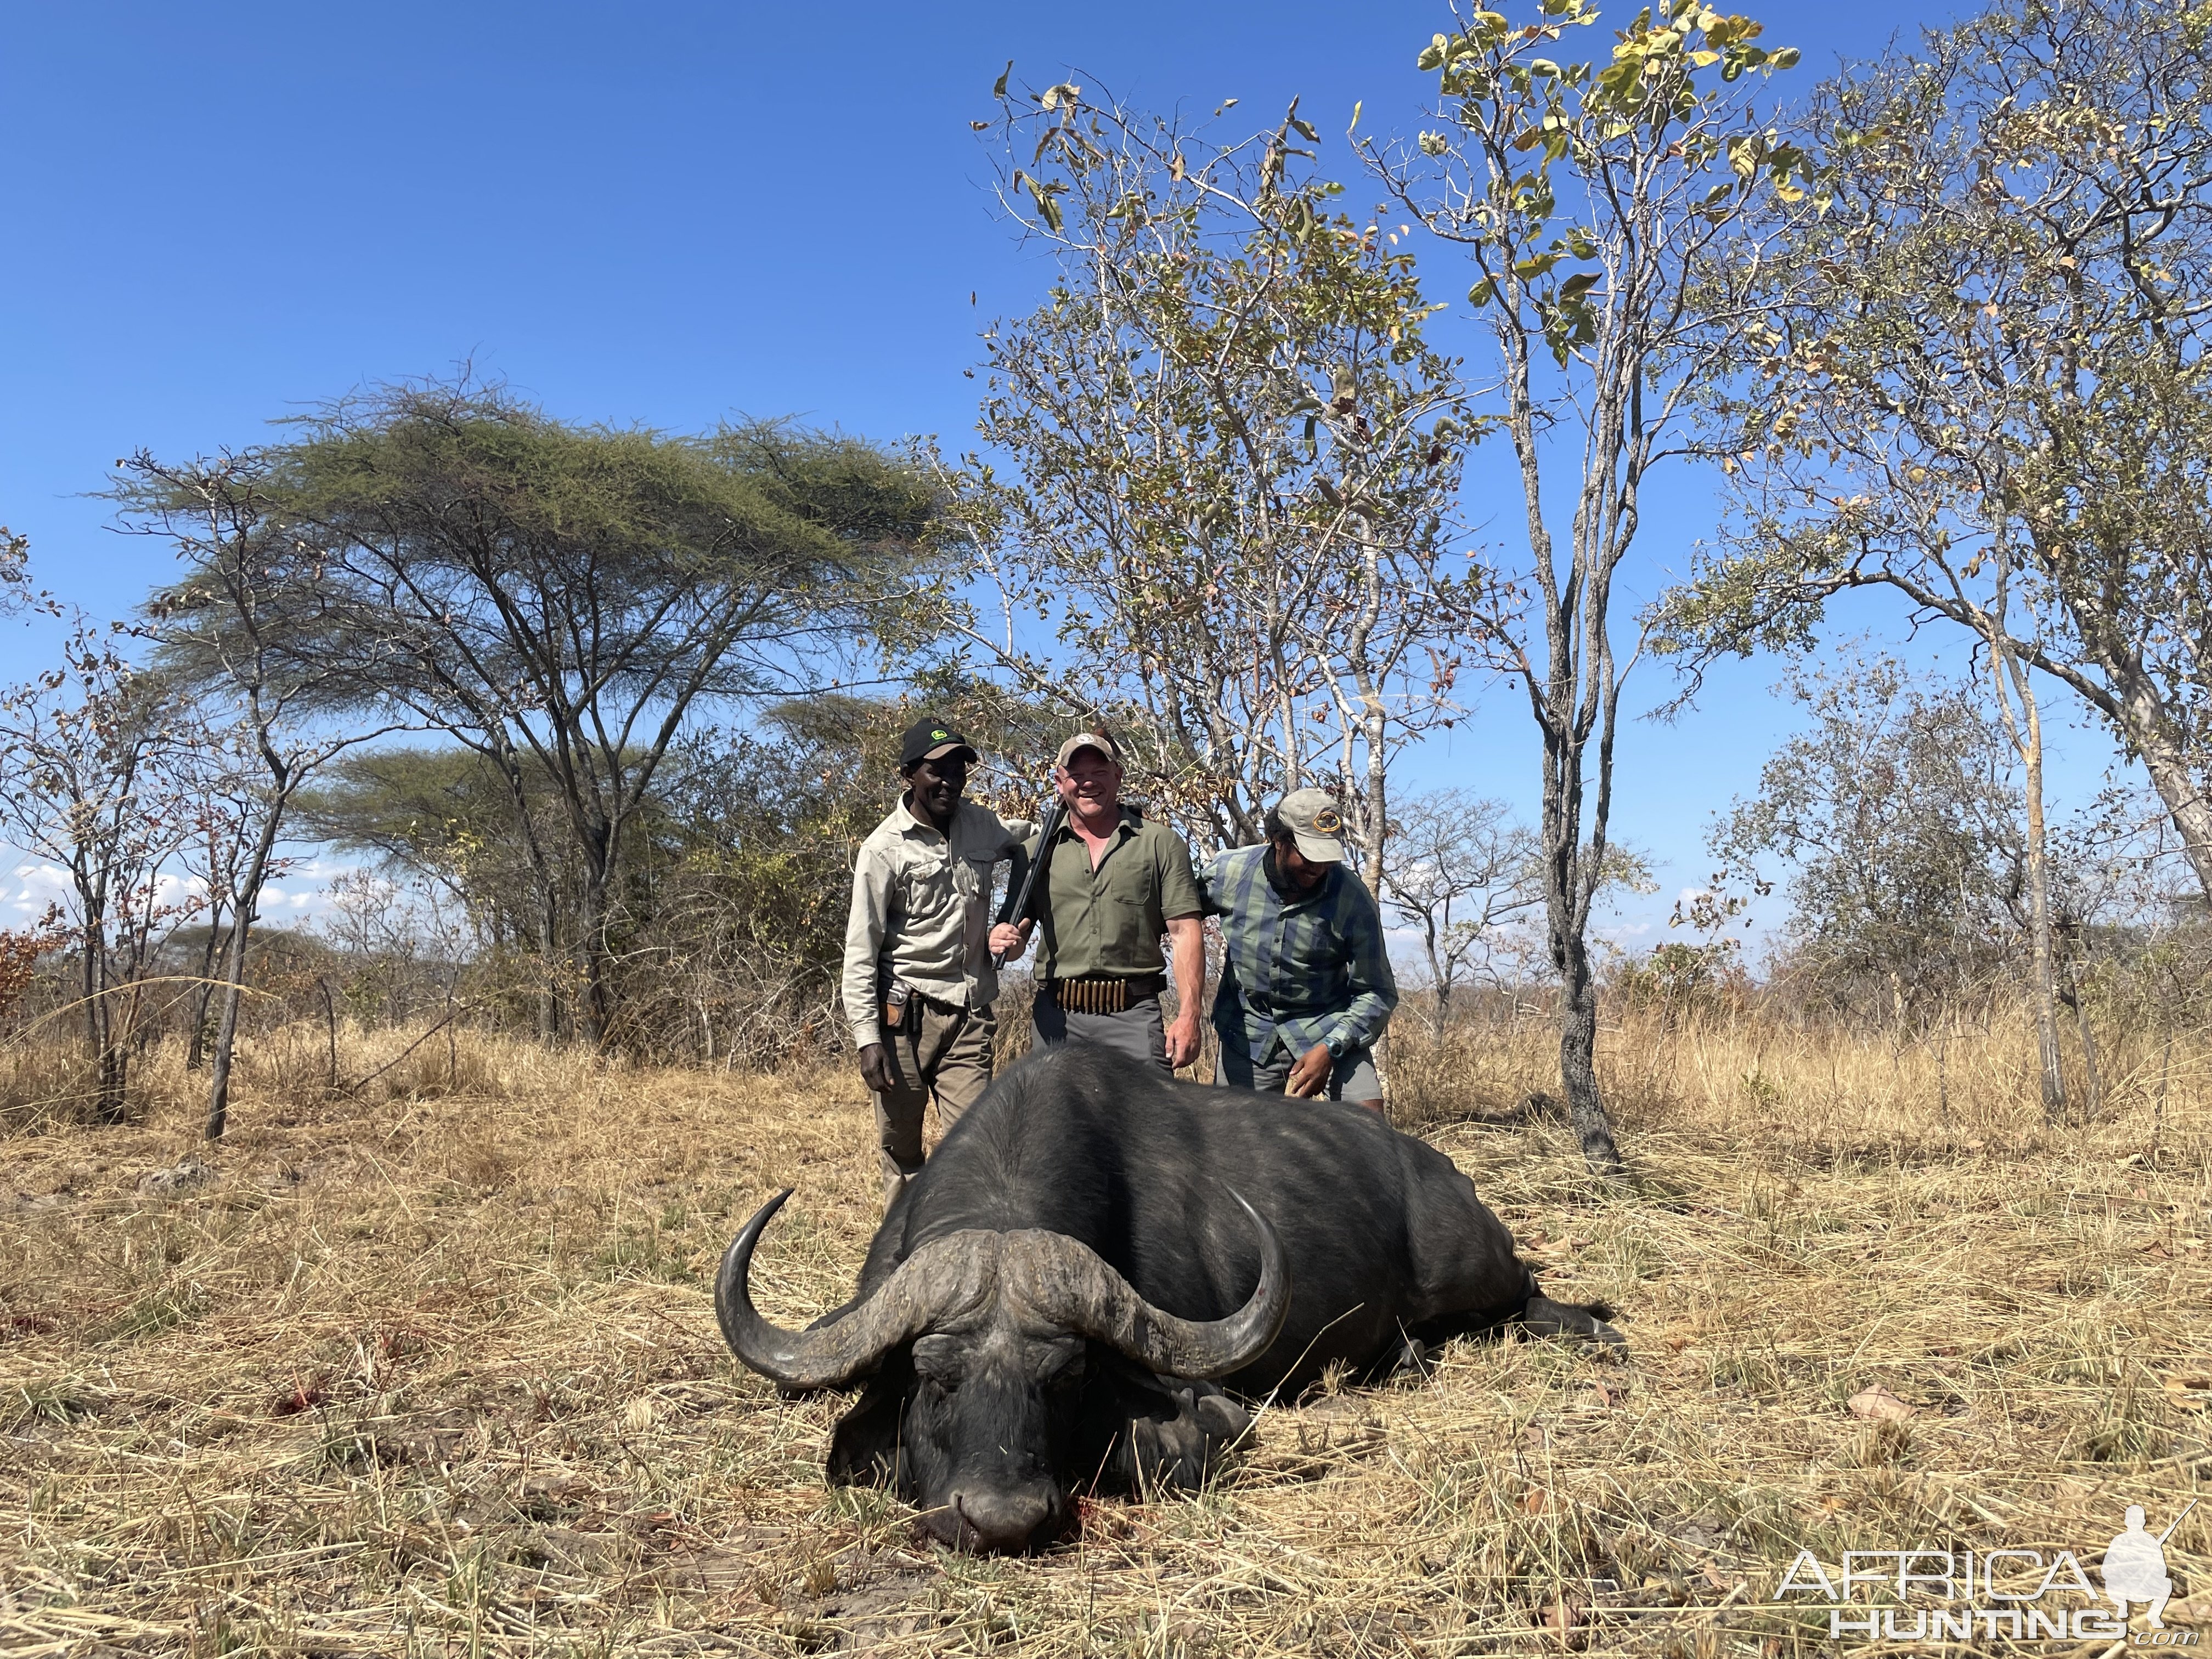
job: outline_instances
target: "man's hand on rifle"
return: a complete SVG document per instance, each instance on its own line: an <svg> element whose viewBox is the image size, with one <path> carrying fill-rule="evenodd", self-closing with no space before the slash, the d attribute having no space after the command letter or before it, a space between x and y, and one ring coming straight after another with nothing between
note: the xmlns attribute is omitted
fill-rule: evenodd
<svg viewBox="0 0 2212 1659"><path fill-rule="evenodd" d="M1018 959L1024 953L1035 923L1025 919L1021 923L1002 922L994 927L989 936L989 947L993 953L1008 962Z"/></svg>
<svg viewBox="0 0 2212 1659"><path fill-rule="evenodd" d="M875 1093L886 1095L895 1092L897 1085L896 1075L884 1047L880 1042L862 1046L857 1054L859 1068L866 1085Z"/></svg>

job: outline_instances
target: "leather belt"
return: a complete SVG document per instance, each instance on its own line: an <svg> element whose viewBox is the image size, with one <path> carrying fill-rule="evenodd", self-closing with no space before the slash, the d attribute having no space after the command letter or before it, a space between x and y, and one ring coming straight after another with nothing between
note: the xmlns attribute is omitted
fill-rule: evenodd
<svg viewBox="0 0 2212 1659"><path fill-rule="evenodd" d="M1045 979L1042 986L1047 995L1065 1012L1096 1014L1119 1013L1147 999L1158 996L1166 988L1166 975L1158 973L1131 976L1102 975Z"/></svg>

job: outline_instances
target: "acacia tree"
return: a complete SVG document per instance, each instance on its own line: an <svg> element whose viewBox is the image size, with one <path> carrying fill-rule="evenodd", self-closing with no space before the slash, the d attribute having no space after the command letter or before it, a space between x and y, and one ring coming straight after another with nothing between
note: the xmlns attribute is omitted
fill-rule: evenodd
<svg viewBox="0 0 2212 1659"><path fill-rule="evenodd" d="M617 901L627 845L670 746L696 706L811 687L822 667L872 641L893 650L935 625L935 492L916 466L856 441L764 424L728 427L699 438L565 424L495 388L466 384L394 386L331 404L260 457L275 514L296 557L283 566L287 650L331 672L331 703L353 714L392 709L476 750L503 781L516 834L548 898L539 932L548 978L539 1002L541 1036L556 1035L556 951L568 945L580 1033L595 1047L609 1040ZM574 855L576 915L565 942L552 909L562 857ZM539 785L550 784L562 846L546 836Z"/></svg>
<svg viewBox="0 0 2212 1659"><path fill-rule="evenodd" d="M1411 143L1365 143L1370 168L1410 216L1466 255L1474 276L1468 297L1490 338L1520 484L1527 546L1492 588L1474 623L1490 653L1525 692L1542 744L1541 866L1549 948L1559 983L1561 1084L1586 1159L1601 1174L1623 1167L1594 1072L1597 995L1589 942L1589 917L1607 867L1620 689L1638 652L1616 649L1612 609L1616 577L1636 538L1644 478L1681 445L1680 416L1714 367L1713 344L1740 317L1728 269L1740 231L1762 194L1801 195L1808 184L1807 158L1767 128L1749 81L1795 63L1796 52L1759 47L1759 24L1681 0L1643 11L1616 37L1610 60L1552 57L1600 17L1588 0L1547 0L1527 24L1479 9L1453 33L1437 33L1419 64L1438 76L1437 125ZM1565 501L1567 533L1555 538L1553 519Z"/></svg>
<svg viewBox="0 0 2212 1659"><path fill-rule="evenodd" d="M252 451L167 465L141 450L113 493L136 530L170 540L185 571L179 580L156 592L148 608L164 667L198 692L214 743L234 748L247 763L210 781L205 849L210 895L221 885L226 907L204 1133L212 1141L224 1134L251 935L263 892L282 866L276 851L295 798L336 756L400 728L403 719L334 725L327 720L363 669L338 653L299 649L302 626L332 611L319 585L315 554L294 532L278 507L267 455Z"/></svg>
<svg viewBox="0 0 2212 1659"><path fill-rule="evenodd" d="M1338 211L1339 188L1312 172L1314 128L1292 108L1275 129L1231 144L1058 85L1028 96L1000 77L1001 201L1023 233L1055 256L1058 279L1043 306L988 333L988 392L978 430L1013 465L1014 488L971 458L967 482L981 527L979 572L997 613L964 629L967 647L1026 696L1115 720L1152 801L1214 846L1258 842L1266 799L1285 787L1334 783L1370 886L1382 878L1389 759L1413 735L1453 719L1457 633L1472 598L1446 534L1465 450L1477 429L1453 364L1421 334L1430 314L1399 232ZM1036 652L1023 641L1031 618L1056 626L1054 647Z"/></svg>

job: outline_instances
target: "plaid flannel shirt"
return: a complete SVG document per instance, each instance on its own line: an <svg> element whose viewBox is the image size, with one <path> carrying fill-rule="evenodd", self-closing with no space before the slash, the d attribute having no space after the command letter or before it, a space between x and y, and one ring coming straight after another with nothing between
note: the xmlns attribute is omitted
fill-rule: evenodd
<svg viewBox="0 0 2212 1659"><path fill-rule="evenodd" d="M1200 876L1207 914L1221 917L1226 957L1212 1011L1212 1023L1224 1045L1245 1044L1255 1065L1273 1061L1281 1044L1294 1056L1334 1039L1340 1054L1368 1049L1378 1037L1399 1000L1378 910L1371 896L1347 866L1337 865L1312 893L1289 898L1277 890L1266 874L1267 845L1222 852Z"/></svg>

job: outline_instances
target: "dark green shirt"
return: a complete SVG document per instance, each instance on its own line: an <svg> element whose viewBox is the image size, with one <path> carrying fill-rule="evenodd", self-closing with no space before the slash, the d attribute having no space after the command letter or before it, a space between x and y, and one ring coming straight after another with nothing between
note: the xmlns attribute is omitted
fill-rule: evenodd
<svg viewBox="0 0 2212 1659"><path fill-rule="evenodd" d="M1123 805L1121 823L1094 871L1089 848L1068 822L1058 830L1035 907L1039 924L1036 971L1040 977L1133 976L1160 973L1166 964L1161 941L1169 920L1199 916L1204 906L1186 842L1165 824L1146 821L1137 809ZM1035 858L1037 842L1032 837L1024 850Z"/></svg>

